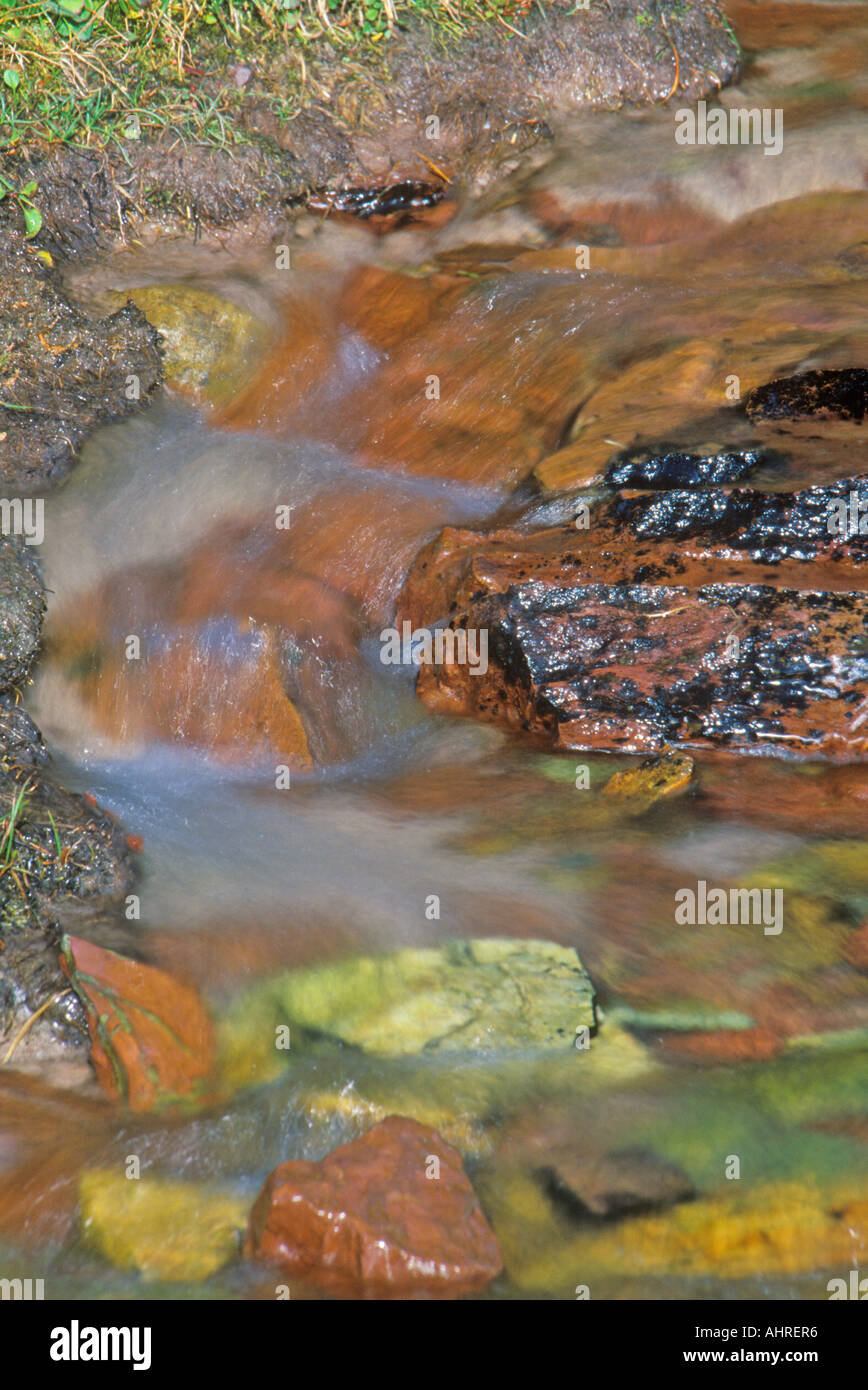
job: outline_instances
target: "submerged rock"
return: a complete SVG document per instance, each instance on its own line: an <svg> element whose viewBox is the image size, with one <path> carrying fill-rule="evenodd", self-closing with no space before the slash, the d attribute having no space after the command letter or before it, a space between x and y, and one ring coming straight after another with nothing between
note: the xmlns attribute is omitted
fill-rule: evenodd
<svg viewBox="0 0 868 1390"><path fill-rule="evenodd" d="M203 1185L146 1176L133 1179L113 1170L97 1169L83 1172L79 1182L79 1208L84 1241L117 1268L139 1271L147 1281L204 1281L239 1254L249 1212L249 1200Z"/></svg>
<svg viewBox="0 0 868 1390"><path fill-rule="evenodd" d="M618 1267L625 1260L638 1272L688 1271L724 1279L763 1274L798 1272L850 1266L854 1245L868 1238L868 1206L856 1182L845 1185L840 1192L825 1192L794 1182L761 1184L741 1197L739 1193L677 1206L669 1213L636 1218L588 1241L583 1253L590 1267Z"/></svg>
<svg viewBox="0 0 868 1390"><path fill-rule="evenodd" d="M110 303L133 303L160 333L165 376L168 383L216 405L225 405L243 388L256 370L258 357L265 351L271 335L268 326L254 315L223 297L191 284L170 283L130 288L107 296Z"/></svg>
<svg viewBox="0 0 868 1390"><path fill-rule="evenodd" d="M387 1076L372 1074L329 1088L322 1086L300 1093L298 1102L313 1124L320 1125L337 1117L362 1133L393 1115L400 1115L432 1128L463 1155L477 1157L490 1152L493 1142L486 1122L493 1105L497 1087L495 1077L481 1077L475 1095L470 1099L471 1078L459 1077L458 1094L453 1096L450 1084L456 1073L445 1073Z"/></svg>
<svg viewBox="0 0 868 1390"><path fill-rule="evenodd" d="M583 1155L580 1151L557 1153L546 1163L543 1170L555 1199L580 1214L598 1218L619 1216L673 1204L695 1196L693 1184L679 1167L646 1150L625 1149L594 1156Z"/></svg>
<svg viewBox="0 0 868 1390"><path fill-rule="evenodd" d="M362 957L289 973L272 982L267 991L286 1022L316 1034L330 1036L378 1055L395 1057L414 1053L485 1052L570 1048L580 1028L595 1028L594 990L575 951L550 942L491 939L451 942L441 948L410 948L380 957ZM246 1006L243 996L233 1012L244 1014Z"/></svg>
<svg viewBox="0 0 868 1390"><path fill-rule="evenodd" d="M483 1288L500 1272L502 1261L498 1243L487 1222L457 1154L434 1130L405 1118L391 1117L354 1142L337 1149L320 1163L297 1161L282 1164L270 1175L251 1212L245 1252L248 1256L278 1263L290 1273L339 1295L386 1297L425 1295L452 1297Z"/></svg>
<svg viewBox="0 0 868 1390"><path fill-rule="evenodd" d="M693 776L694 764L692 759L682 754L667 752L658 757L647 758L637 766L614 774L605 784L602 790L603 795L618 801L652 804L660 799L682 791L688 786Z"/></svg>
<svg viewBox="0 0 868 1390"><path fill-rule="evenodd" d="M762 1183L742 1194L734 1182L726 1194L677 1204L662 1212L630 1217L578 1232L565 1230L553 1205L528 1174L493 1171L479 1184L502 1248L507 1276L521 1289L548 1291L572 1289L579 1280L590 1285L610 1274L623 1278L625 1270L639 1277L677 1275L704 1276L723 1281L850 1268L854 1248L868 1236L868 1204L862 1198L857 1180L845 1180L826 1190L810 1182L785 1181Z"/></svg>

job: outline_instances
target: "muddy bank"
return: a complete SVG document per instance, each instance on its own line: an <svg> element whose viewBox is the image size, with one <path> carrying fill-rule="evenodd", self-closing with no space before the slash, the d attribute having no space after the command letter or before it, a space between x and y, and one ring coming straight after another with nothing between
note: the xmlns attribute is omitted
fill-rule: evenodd
<svg viewBox="0 0 868 1390"><path fill-rule="evenodd" d="M0 1059L15 1057L17 1066L55 1055L64 1044L83 1044L86 1036L81 1010L70 993L60 969L57 946L61 919L67 912L79 918L97 905L109 918L133 883L130 845L122 831L90 798L70 794L56 785L50 758L38 730L21 704L21 694L39 650L44 599L39 567L32 550L18 537L0 538ZM98 936L121 934L106 924L101 931L91 912L91 926ZM20 1031L37 1009L42 1011L38 1023L21 1035Z"/></svg>
<svg viewBox="0 0 868 1390"><path fill-rule="evenodd" d="M171 230L195 236L222 228L264 242L310 203L319 215L342 208L390 227L464 188L486 185L509 170L528 148L549 137L557 122L575 110L658 104L675 95L688 102L718 89L736 74L741 54L717 4L701 4L651 23L637 0L580 10L556 4L527 17L518 29L492 24L449 45L416 23L394 37L382 60L345 64L326 46L310 65L305 102L292 120L279 121L257 85L255 70L239 114L238 143L219 148L169 136L151 143L139 137L105 146L21 148L4 159L4 175L13 191L31 187L43 224L34 241L22 241L22 211L13 195L0 202L0 327L4 348L0 366L0 478L18 491L55 482L68 468L81 444L97 423L125 415L152 396L160 381L158 344L143 315L127 306L99 322L83 315L65 296L52 264ZM232 77L225 70L202 81L216 99ZM336 192L350 187L368 190L362 203L347 203Z"/></svg>
<svg viewBox="0 0 868 1390"><path fill-rule="evenodd" d="M493 23L450 41L414 20L392 37L381 57L358 56L350 63L324 45L305 64L306 81L301 108L291 120L275 116L254 67L238 115L238 143L221 149L167 137L161 144L131 139L121 149L26 151L9 162L21 183L36 178L45 208L45 235L59 247L79 250L101 236L123 235L124 223L144 217L177 220L188 226L229 226L254 215L273 223L313 189L399 183L403 179L431 179L432 162L461 182L490 181L570 112L662 103L672 96L689 102L720 89L737 75L741 54L719 4L709 0L653 15L637 0L575 8L559 0L507 25ZM234 82L230 70L202 77L202 90L217 97ZM296 70L292 53L282 59L287 83ZM281 79L279 59L269 79Z"/></svg>
<svg viewBox="0 0 868 1390"><path fill-rule="evenodd" d="M138 309L127 305L104 319L92 319L68 301L56 272L17 231L8 228L0 233L0 343L0 486L17 493L39 491L59 480L69 468L82 443L98 423L130 414L152 396L162 378L156 332Z"/></svg>

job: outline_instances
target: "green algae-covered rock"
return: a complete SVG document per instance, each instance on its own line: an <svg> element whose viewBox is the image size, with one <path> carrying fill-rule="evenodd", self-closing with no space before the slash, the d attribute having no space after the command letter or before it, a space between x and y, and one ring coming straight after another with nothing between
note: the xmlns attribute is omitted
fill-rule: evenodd
<svg viewBox="0 0 868 1390"><path fill-rule="evenodd" d="M309 1051L313 1039L340 1041L381 1057L481 1052L491 1054L570 1049L576 1042L578 1030L595 1027L594 989L574 949L536 940L482 939L448 942L438 948L409 948L378 957L361 957L286 973L237 998L219 1023L220 1073L230 1086L274 1079L289 1059L289 1048L275 1048L275 1034L283 1025L289 1026L292 1052Z"/></svg>
<svg viewBox="0 0 868 1390"><path fill-rule="evenodd" d="M258 356L268 344L271 335L266 325L252 314L220 296L195 286L177 283L137 287L111 294L111 303L122 303L132 300L163 337L162 349L166 379L170 384L202 396L215 405L227 404L246 384L256 367Z"/></svg>
<svg viewBox="0 0 868 1390"><path fill-rule="evenodd" d="M287 1019L305 1029L327 1034L381 1056L400 1056L418 1052L473 1051L498 1052L520 1049L563 1048L575 1042L577 1029L594 1027L593 987L574 949L547 942L498 939L447 942L442 948L410 948L377 958L359 958L287 974L275 986Z"/></svg>
<svg viewBox="0 0 868 1390"><path fill-rule="evenodd" d="M197 1184L147 1177L133 1179L113 1170L98 1169L84 1172L79 1181L79 1203L84 1241L117 1268L138 1270L146 1279L170 1282L205 1280L236 1256L249 1214L249 1200Z"/></svg>

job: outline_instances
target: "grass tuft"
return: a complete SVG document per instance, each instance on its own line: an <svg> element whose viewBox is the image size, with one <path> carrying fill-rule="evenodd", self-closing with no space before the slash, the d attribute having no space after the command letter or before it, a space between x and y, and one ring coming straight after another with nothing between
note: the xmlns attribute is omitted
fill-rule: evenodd
<svg viewBox="0 0 868 1390"><path fill-rule="evenodd" d="M329 50L335 60L349 65L381 52L410 16L419 17L433 29L457 38L479 22L508 22L526 12L533 0L0 0L0 151L37 141L85 146L150 138L165 133L223 147L248 141L241 114L251 99L263 103L281 120L291 120L303 103L312 51Z"/></svg>

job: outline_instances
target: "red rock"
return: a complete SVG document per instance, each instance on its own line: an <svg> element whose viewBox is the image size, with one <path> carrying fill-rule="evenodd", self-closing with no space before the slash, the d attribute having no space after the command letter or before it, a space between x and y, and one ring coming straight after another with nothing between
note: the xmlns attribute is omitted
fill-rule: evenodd
<svg viewBox="0 0 868 1390"><path fill-rule="evenodd" d="M621 492L595 512L592 526L559 526L528 533L513 528L483 534L447 527L419 553L397 605L399 621L423 629L448 618L450 628L486 633L490 657L487 668L472 669L469 662L424 663L420 670L416 693L433 712L476 716L567 749L654 753L664 745L817 753L841 759L864 755L868 742L863 726L867 683L845 653L856 649L868 609L859 576L865 548L861 538L831 534L826 523L830 507L866 491L863 479L773 494L744 487ZM844 681L820 690L813 678L799 683L795 673L838 663L848 672Z"/></svg>
<svg viewBox="0 0 868 1390"><path fill-rule="evenodd" d="M455 1296L485 1287L502 1269L501 1249L482 1212L457 1152L429 1127L395 1115L378 1124L364 1136L335 1150L321 1162L293 1161L280 1165L268 1178L252 1210L245 1254L279 1263L291 1273L340 1296ZM439 1163L439 1177L429 1177L435 1158Z"/></svg>
<svg viewBox="0 0 868 1390"><path fill-rule="evenodd" d="M380 351L389 352L401 346L411 334L422 328L466 287L457 277L438 274L415 276L364 264L351 277L344 289L339 307L341 320Z"/></svg>

